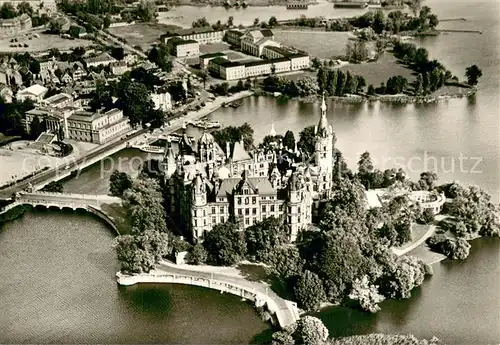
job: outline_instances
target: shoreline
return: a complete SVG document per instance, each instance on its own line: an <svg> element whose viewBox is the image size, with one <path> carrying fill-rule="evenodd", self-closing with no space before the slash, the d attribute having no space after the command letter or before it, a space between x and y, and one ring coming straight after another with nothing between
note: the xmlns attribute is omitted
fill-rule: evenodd
<svg viewBox="0 0 500 345"><path fill-rule="evenodd" d="M366 96L362 95L340 96L328 96L324 99L329 99L341 103L357 103L359 104L369 102L378 102L391 104L422 104L435 103L451 99L458 99L472 96L477 92L477 88L472 88L470 91L464 94L455 94L432 96L425 96L395 95L382 95ZM297 97L291 97L285 94L281 93L278 97L283 97L305 103L314 103L318 101L318 95L301 96ZM254 95L277 98L273 92L267 91L261 89Z"/></svg>

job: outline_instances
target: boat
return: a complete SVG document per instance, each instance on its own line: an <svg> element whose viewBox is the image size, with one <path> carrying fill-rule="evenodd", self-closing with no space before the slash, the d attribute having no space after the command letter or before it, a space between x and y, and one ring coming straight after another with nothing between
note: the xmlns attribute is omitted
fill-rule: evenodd
<svg viewBox="0 0 500 345"><path fill-rule="evenodd" d="M235 101L229 104L229 106L233 108L237 108L242 105L242 102L238 101Z"/></svg>
<svg viewBox="0 0 500 345"><path fill-rule="evenodd" d="M219 128L222 126L219 121L213 121L199 120L197 121L190 121L189 123L196 127L202 128L205 129L210 129Z"/></svg>

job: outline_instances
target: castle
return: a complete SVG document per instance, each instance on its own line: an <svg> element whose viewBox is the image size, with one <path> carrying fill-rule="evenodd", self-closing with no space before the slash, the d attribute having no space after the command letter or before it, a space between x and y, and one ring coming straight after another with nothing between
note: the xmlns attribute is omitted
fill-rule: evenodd
<svg viewBox="0 0 500 345"><path fill-rule="evenodd" d="M242 142L235 142L233 148L228 142L224 152L211 134L204 132L195 145L185 133L180 141L177 154L168 142L161 168L166 188L166 208L171 217L184 233L189 235L194 242L199 241L215 225L230 220L237 222L243 229L272 216L283 219L290 231L290 240L294 242L299 231L308 227L312 221L312 209L321 200L327 199L331 190L334 166L334 135L332 127L328 123L326 115L327 107L323 96L319 123L315 128L315 152L309 161L292 162L286 171L278 170L278 163L287 157L287 152L277 145L271 149L257 149L250 152L246 151Z"/></svg>

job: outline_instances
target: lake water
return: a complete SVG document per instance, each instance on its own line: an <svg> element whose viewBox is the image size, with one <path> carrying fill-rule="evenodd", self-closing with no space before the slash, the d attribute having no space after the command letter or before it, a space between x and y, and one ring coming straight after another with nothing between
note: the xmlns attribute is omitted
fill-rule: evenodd
<svg viewBox="0 0 500 345"><path fill-rule="evenodd" d="M145 285L119 289L113 279L118 266L111 247L113 234L102 222L83 213L36 212L5 225L0 235L0 343L161 343L246 343L269 327L259 320L252 307L242 302L236 297L200 288L166 285ZM494 201L499 202L499 50L499 5L497 1L482 2L428 1L428 5L441 17L466 17L468 22L445 22L447 28L468 27L486 31L482 34L450 34L418 41L455 74L462 76L464 67L476 63L484 70L478 94L470 99L451 100L437 104L401 106L380 104L349 105L329 103L328 117L337 135L337 145L352 168L363 150L370 151L378 168L382 169L400 162L414 179L421 170L436 168L441 181L458 180L479 185L491 193ZM449 344L499 344L499 264L500 246L498 240L482 239L473 241L471 255L465 262L447 261L434 265L435 275L414 291L411 300L383 302L380 313L370 315L340 308L332 308L320 314L333 335L363 334L372 332L411 333L423 338L437 336ZM277 131L299 130L318 121L319 105L252 97L245 100L239 109L222 108L211 116L226 125L238 125L247 120L254 127L256 142L268 133L273 121ZM112 168L109 163L97 164L82 172L79 178L65 182L66 192L107 194ZM135 150L125 150L113 156L115 166L132 173L137 171L140 159L148 156Z"/></svg>

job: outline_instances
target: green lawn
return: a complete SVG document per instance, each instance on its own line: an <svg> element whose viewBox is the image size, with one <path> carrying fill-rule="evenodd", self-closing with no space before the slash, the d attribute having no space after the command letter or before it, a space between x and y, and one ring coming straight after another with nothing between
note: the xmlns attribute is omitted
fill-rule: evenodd
<svg viewBox="0 0 500 345"><path fill-rule="evenodd" d="M383 81L385 84L389 77L400 75L406 77L411 84L416 78L413 71L397 60L391 52L385 52L377 61L359 64L353 64L347 65L341 68L342 70L364 76L367 85L373 84L377 88Z"/></svg>
<svg viewBox="0 0 500 345"><path fill-rule="evenodd" d="M331 32L313 31L273 30L275 36L275 40L286 46L294 47L300 50L306 51L313 57L328 59L339 56L345 55L345 50L350 34L346 32Z"/></svg>
<svg viewBox="0 0 500 345"><path fill-rule="evenodd" d="M133 25L113 28L109 28L108 31L112 34L125 39L131 46L139 45L144 50L149 50L151 46L155 44L160 43L160 36L164 34L168 31L170 31L181 28L173 25L158 24L138 23Z"/></svg>

